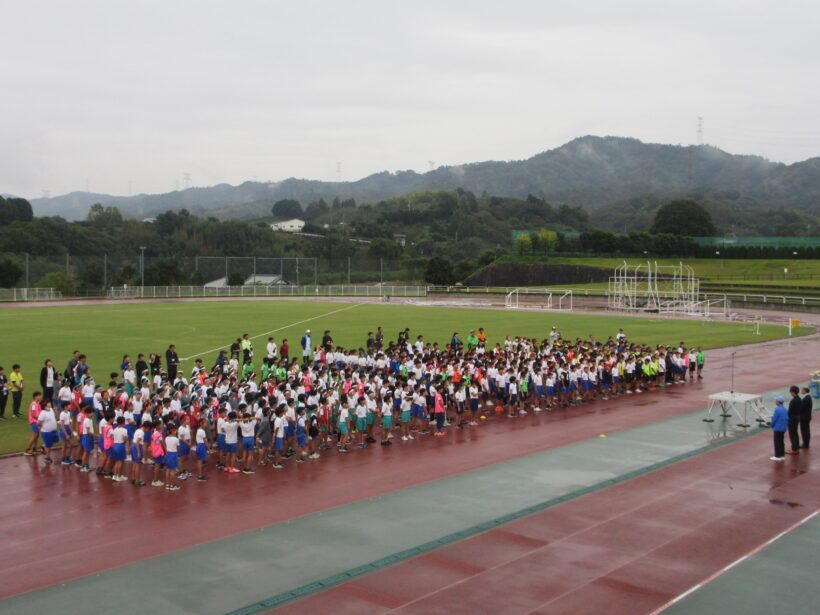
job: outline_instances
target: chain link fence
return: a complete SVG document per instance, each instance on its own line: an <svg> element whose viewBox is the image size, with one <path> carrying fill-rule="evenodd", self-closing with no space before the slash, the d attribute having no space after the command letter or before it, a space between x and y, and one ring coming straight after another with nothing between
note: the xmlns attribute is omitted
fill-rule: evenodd
<svg viewBox="0 0 820 615"><path fill-rule="evenodd" d="M138 253L132 256L87 255L5 254L0 256L8 259L19 268L20 274L13 288L52 288L66 296L106 296L112 287L131 286L174 286L187 285L216 287L250 285L346 285L386 283L408 285L424 284L426 259L404 259L400 260L347 258L327 259L309 257L193 256L154 257Z"/></svg>

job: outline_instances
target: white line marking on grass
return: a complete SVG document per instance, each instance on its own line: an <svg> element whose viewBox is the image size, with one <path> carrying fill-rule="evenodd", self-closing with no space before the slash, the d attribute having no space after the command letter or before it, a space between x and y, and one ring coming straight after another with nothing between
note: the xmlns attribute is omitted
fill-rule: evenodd
<svg viewBox="0 0 820 615"><path fill-rule="evenodd" d="M315 320L329 316L358 307L365 304L361 303L357 303L319 315L299 321L262 333L250 337L249 339L255 339L302 324ZM186 357L180 359L180 362L184 362L203 355L209 354L216 351L224 349L229 344L223 344L224 345L211 349Z"/></svg>
<svg viewBox="0 0 820 615"><path fill-rule="evenodd" d="M746 554L724 567L714 573L702 581L666 603L651 613L651 615L658 615L694 592L718 578L739 564L750 558L815 517L820 511L816 511L809 515L760 545L756 547Z"/></svg>

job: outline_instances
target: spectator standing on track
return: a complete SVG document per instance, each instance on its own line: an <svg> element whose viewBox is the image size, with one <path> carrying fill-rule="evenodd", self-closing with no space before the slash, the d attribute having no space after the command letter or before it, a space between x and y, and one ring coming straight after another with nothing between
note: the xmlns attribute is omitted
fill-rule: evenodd
<svg viewBox="0 0 820 615"><path fill-rule="evenodd" d="M7 375L6 375L2 366L0 366L0 421L5 421L5 412L9 394L9 383Z"/></svg>
<svg viewBox="0 0 820 615"><path fill-rule="evenodd" d="M792 385L789 390L792 397L789 403L788 412L788 429L791 449L786 454L795 455L799 454L800 445L799 438L799 429L801 414L802 401L799 396L799 387Z"/></svg>
<svg viewBox="0 0 820 615"><path fill-rule="evenodd" d="M801 403L800 427L802 442L801 448L805 449L809 449L811 435L810 428L810 424L812 417L813 404L809 387L803 387L801 391L803 395Z"/></svg>
<svg viewBox="0 0 820 615"><path fill-rule="evenodd" d="M168 380L171 384L175 382L177 374L179 362L179 358L175 348L175 344L170 344L166 352L166 362L168 374Z"/></svg>
<svg viewBox="0 0 820 615"><path fill-rule="evenodd" d="M771 421L774 443L774 456L770 458L773 461L783 461L785 457L785 433L789 425L789 420L788 413L784 405L784 398L779 396L775 398L776 404Z"/></svg>

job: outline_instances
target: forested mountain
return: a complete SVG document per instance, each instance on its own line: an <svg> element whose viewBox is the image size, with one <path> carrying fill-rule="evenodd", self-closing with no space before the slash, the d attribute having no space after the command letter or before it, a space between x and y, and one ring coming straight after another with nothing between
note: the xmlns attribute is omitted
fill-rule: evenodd
<svg viewBox="0 0 820 615"><path fill-rule="evenodd" d="M462 188L478 196L484 194L523 198L530 194L554 205L566 204L609 212L609 206L638 199L660 201L676 198L692 198L719 203L732 203L733 208L792 208L816 215L820 214L820 157L789 165L772 162L760 157L733 155L710 146L683 146L651 144L628 138L585 136L526 160L506 162L491 161L444 167L422 174L411 171L377 173L354 182L324 182L290 178L280 182L246 182L235 187L225 184L204 188L193 188L164 194L121 197L77 192L57 197L31 200L36 216L57 215L70 220L84 219L92 203L117 206L127 218L145 218L170 209L185 208L193 213L228 218L251 219L269 215L273 203L282 199L296 199L305 206L320 199L327 201L353 199L360 203L373 203L408 193L443 189Z"/></svg>

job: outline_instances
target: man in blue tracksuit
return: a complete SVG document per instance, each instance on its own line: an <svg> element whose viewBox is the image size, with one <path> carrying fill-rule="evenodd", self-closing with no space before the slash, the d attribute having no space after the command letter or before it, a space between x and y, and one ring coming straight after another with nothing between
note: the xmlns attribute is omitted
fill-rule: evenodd
<svg viewBox="0 0 820 615"><path fill-rule="evenodd" d="M784 398L780 396L775 398L776 405L772 417L771 424L774 440L774 456L769 459L775 461L783 461L785 457L785 434L789 426L789 419L788 412L784 405Z"/></svg>

